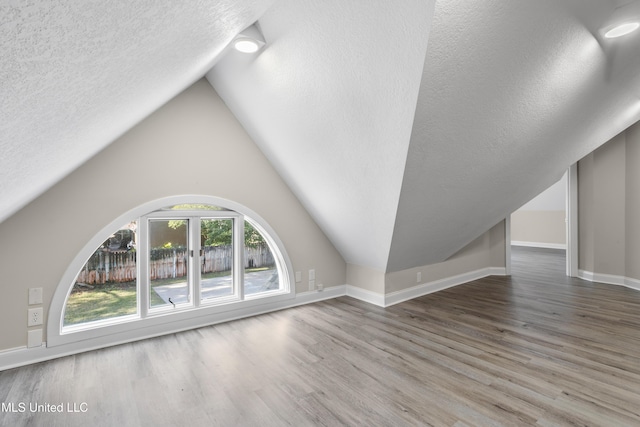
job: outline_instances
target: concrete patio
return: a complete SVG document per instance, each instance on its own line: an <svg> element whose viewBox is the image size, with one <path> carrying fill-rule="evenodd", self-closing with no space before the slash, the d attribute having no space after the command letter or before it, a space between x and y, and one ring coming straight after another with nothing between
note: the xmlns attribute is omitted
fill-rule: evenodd
<svg viewBox="0 0 640 427"><path fill-rule="evenodd" d="M277 288L278 284L277 269L272 269L247 273L244 274L244 291L245 295L249 295L258 293ZM202 299L208 299L229 296L233 294L232 283L232 275L201 280L202 287L201 292ZM188 302L188 287L186 281L172 284L152 287L156 293L165 303L169 304L169 297L174 304Z"/></svg>

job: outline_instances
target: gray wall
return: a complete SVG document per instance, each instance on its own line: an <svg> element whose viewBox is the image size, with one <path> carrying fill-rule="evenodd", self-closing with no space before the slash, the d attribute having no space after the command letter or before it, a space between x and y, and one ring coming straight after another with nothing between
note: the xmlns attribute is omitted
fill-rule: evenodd
<svg viewBox="0 0 640 427"><path fill-rule="evenodd" d="M626 277L628 277L640 280L640 125L636 124L626 131L627 144L626 145L626 158L625 169L626 173L625 200L626 204L625 233L625 265Z"/></svg>
<svg viewBox="0 0 640 427"><path fill-rule="evenodd" d="M578 165L579 187L579 237L580 245L579 268L588 272L640 279L640 188L640 126L636 124L611 140L581 160Z"/></svg>
<svg viewBox="0 0 640 427"><path fill-rule="evenodd" d="M386 294L409 289L423 283L428 283L491 267L504 268L506 263L505 254L505 220L501 222L489 230L443 262L387 273L351 264L347 264L347 283L371 292ZM418 271L422 278L419 284L416 279Z"/></svg>
<svg viewBox="0 0 640 427"><path fill-rule="evenodd" d="M0 350L26 346L27 297L29 287L44 287L45 320L52 295L66 269L85 244L104 227L120 215L144 203L164 197L186 194L199 194L215 196L235 201L256 212L266 220L284 243L296 271L316 270L316 281L328 287L346 284L346 264L340 255L294 196L205 79L201 80L179 95L26 207L0 224L0 264L2 297L5 303L0 313ZM301 292L309 289L305 279L297 290Z"/></svg>
<svg viewBox="0 0 640 427"><path fill-rule="evenodd" d="M427 283L490 267L505 267L505 221L501 222L443 262L399 271L386 274L386 293L396 292L416 286L416 274L421 271L422 282Z"/></svg>

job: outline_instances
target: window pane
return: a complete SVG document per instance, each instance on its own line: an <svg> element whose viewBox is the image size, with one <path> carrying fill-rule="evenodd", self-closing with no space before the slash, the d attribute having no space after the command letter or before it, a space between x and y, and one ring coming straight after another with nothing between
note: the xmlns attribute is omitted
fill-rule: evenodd
<svg viewBox="0 0 640 427"><path fill-rule="evenodd" d="M233 265L233 219L201 219L201 255L200 261L201 285L201 298L203 301L217 298L230 296L234 294L232 273Z"/></svg>
<svg viewBox="0 0 640 427"><path fill-rule="evenodd" d="M137 313L137 263L135 245L137 223L134 221L120 228L105 241L90 257L77 276L73 287L66 303L64 315L64 326L74 325L92 321L103 320Z"/></svg>
<svg viewBox="0 0 640 427"><path fill-rule="evenodd" d="M244 290L244 294L248 296L280 289L280 282L276 263L271 249L266 241L263 237L249 222L245 221L245 229Z"/></svg>
<svg viewBox="0 0 640 427"><path fill-rule="evenodd" d="M150 307L157 307L189 302L189 256L188 233L188 219L151 219L149 223L149 253Z"/></svg>

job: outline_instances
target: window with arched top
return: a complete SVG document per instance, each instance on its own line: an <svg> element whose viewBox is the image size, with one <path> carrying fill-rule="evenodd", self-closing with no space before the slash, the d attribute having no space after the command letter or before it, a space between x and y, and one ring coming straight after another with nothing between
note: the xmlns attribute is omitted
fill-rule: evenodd
<svg viewBox="0 0 640 427"><path fill-rule="evenodd" d="M183 196L159 200L138 208L116 220L89 242L67 270L54 296L49 316L47 346L114 335L127 340L134 336L156 335L166 323L176 322L182 329L208 322L204 317L257 305L264 301L293 297L290 263L283 246L273 230L255 213L237 203L207 196ZM145 330L143 334L135 334L136 329Z"/></svg>

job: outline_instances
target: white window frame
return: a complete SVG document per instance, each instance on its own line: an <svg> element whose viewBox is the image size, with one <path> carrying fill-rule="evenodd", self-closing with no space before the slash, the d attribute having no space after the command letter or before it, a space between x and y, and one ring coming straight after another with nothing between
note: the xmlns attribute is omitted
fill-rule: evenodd
<svg viewBox="0 0 640 427"><path fill-rule="evenodd" d="M214 323L214 319L244 317L243 313L252 312L258 313L261 305L295 298L295 288L291 279L293 270L288 254L274 230L256 212L235 202L212 196L186 195L158 199L140 206L120 216L106 226L87 243L68 267L54 294L49 311L47 326L47 347L86 341L95 342L97 346L140 339L165 333L168 329L167 324L171 324L171 331L190 329ZM88 258L119 226L138 219L138 278L137 295L138 305L136 314L73 325L64 326L64 311L76 277ZM189 251L194 251L190 264L190 288L191 302L168 307L149 307L148 257L148 244L139 244L142 240L148 238L148 219L168 219L172 218L188 219L194 221L189 228ZM200 252L193 246L200 243L200 219L234 219L234 296L200 301ZM272 251L278 270L280 285L278 290L244 297L244 225L245 219L260 232ZM182 204L204 204L218 206L229 210L216 211L198 210L160 210L167 207Z"/></svg>
<svg viewBox="0 0 640 427"><path fill-rule="evenodd" d="M207 305L219 305L238 302L245 299L244 290L244 224L246 220L251 223L246 216L236 211L181 210L156 211L141 217L138 228L140 241L147 243L140 246L138 262L140 273L139 289L140 295L140 317L144 318L165 312L171 312L181 309L196 308ZM188 224L188 251L190 252L188 282L190 302L178 304L174 307L170 306L150 307L149 255L148 226L150 220L166 220L176 219L186 220ZM233 295L213 299L201 300L201 284L200 269L201 257L199 244L201 231L201 220L208 219L233 220L233 266L232 271ZM277 267L280 273L280 265L276 259ZM260 299L266 293L256 296ZM282 293L279 289L275 294Z"/></svg>

